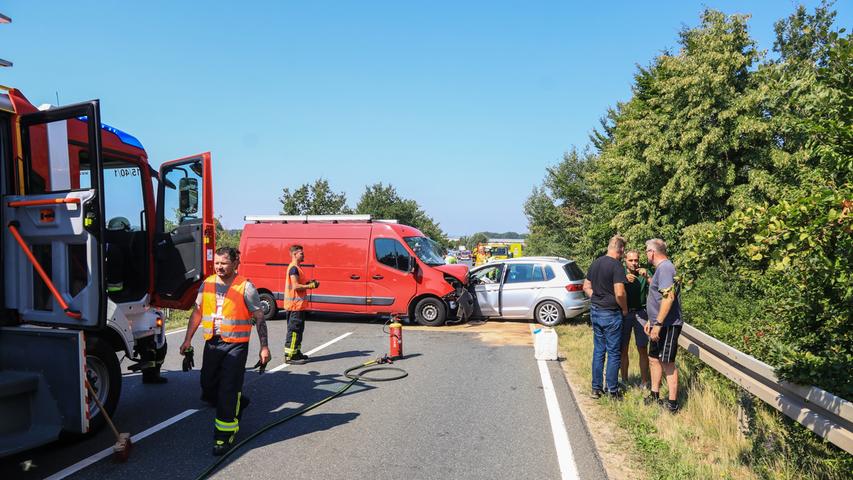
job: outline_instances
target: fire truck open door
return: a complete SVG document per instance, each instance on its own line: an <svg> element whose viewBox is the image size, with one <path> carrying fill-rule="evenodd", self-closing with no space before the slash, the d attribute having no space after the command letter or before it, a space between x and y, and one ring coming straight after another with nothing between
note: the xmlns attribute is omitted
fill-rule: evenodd
<svg viewBox="0 0 853 480"><path fill-rule="evenodd" d="M103 183L101 149L99 102L93 101L28 114L20 116L22 162L16 172L15 184L19 194L3 196L4 224L3 229L5 295L6 307L18 310L22 322L48 326L63 326L82 329L101 329L105 324L106 298L102 273L104 226L104 200L100 190ZM68 122L81 122L87 123L88 140L68 140Z"/></svg>
<svg viewBox="0 0 853 480"><path fill-rule="evenodd" d="M188 309L193 305L201 281L213 272L213 261L215 234L213 211L211 165L210 152L164 163L160 168L159 177L154 255L155 259L155 294L153 303L161 307Z"/></svg>

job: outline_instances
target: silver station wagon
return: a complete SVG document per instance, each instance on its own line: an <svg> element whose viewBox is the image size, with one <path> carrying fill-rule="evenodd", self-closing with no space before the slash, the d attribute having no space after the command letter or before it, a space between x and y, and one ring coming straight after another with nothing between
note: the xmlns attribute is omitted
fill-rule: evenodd
<svg viewBox="0 0 853 480"><path fill-rule="evenodd" d="M539 323L546 326L554 326L569 318L578 317L589 310L589 301L582 289L585 274L574 261L559 257L521 257L512 259L493 261L472 270L469 276L475 299L474 317L517 319L534 319Z"/></svg>

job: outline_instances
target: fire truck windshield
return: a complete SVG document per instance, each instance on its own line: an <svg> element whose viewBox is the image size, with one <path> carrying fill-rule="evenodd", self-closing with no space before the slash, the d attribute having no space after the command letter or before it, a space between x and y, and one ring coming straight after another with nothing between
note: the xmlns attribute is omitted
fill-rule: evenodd
<svg viewBox="0 0 853 480"><path fill-rule="evenodd" d="M118 160L105 159L105 166L103 175L104 181L105 215L108 229L110 220L121 218L128 220L127 230L139 231L144 230L141 217L144 210L144 200L142 187L143 181L140 170L136 165ZM89 170L81 170L80 181L80 188L90 188L91 179Z"/></svg>

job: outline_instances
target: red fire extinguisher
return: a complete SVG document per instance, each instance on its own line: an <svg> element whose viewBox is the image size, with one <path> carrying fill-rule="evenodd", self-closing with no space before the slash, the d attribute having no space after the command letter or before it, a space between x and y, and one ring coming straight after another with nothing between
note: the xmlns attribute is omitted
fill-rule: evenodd
<svg viewBox="0 0 853 480"><path fill-rule="evenodd" d="M393 317L393 322L389 325L390 341L389 357L393 359L402 357L403 353L402 325L399 321L397 317Z"/></svg>

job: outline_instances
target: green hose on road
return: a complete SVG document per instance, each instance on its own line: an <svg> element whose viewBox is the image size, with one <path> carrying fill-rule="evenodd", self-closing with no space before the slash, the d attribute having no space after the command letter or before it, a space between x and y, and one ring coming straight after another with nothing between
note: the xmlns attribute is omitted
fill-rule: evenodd
<svg viewBox="0 0 853 480"><path fill-rule="evenodd" d="M332 394L315 403L300 409L280 419L274 421L266 425L235 445L197 477L196 480L203 480L211 474L232 454L250 441L267 431L277 426L320 406L341 395L359 380L369 382L391 381L405 378L408 374L405 370L395 367L382 366L367 368L359 373L352 373L369 366L391 362L386 356L350 368L344 371L344 376L351 380ZM365 374L377 371L395 371L399 374L389 377L372 377Z"/></svg>

